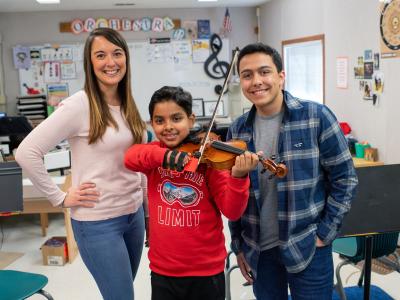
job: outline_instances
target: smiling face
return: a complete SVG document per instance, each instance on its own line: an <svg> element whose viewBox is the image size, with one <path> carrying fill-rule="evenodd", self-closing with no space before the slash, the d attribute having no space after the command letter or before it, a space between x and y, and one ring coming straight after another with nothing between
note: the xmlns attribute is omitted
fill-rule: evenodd
<svg viewBox="0 0 400 300"><path fill-rule="evenodd" d="M163 142L169 148L175 148L189 135L190 131L194 124L194 114L188 116L184 109L178 105L175 101L171 100L167 100L155 104L151 122L154 132L159 141Z"/></svg>
<svg viewBox="0 0 400 300"><path fill-rule="evenodd" d="M116 87L126 74L126 57L125 53L123 49L112 43L108 41L105 37L101 36L96 36L93 40L91 48L91 60L93 69L101 90L103 91L111 87Z"/></svg>
<svg viewBox="0 0 400 300"><path fill-rule="evenodd" d="M281 110L283 103L283 95L282 90L285 77L284 71L278 72L271 56L261 52L258 52L246 55L241 59L239 67L240 82L243 93L256 107L259 114L267 116L277 113Z"/></svg>

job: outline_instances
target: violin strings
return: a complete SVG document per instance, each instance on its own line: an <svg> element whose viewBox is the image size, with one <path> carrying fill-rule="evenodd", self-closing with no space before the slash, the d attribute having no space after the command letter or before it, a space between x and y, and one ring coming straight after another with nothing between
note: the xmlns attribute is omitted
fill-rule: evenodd
<svg viewBox="0 0 400 300"><path fill-rule="evenodd" d="M212 147L216 149L231 153L239 155L245 152L246 151L224 143L219 141L213 141L211 144Z"/></svg>

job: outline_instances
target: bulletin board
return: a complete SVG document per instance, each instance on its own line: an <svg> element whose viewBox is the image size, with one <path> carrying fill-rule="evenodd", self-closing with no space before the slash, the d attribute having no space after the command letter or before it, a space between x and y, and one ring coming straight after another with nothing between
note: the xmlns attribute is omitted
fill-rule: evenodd
<svg viewBox="0 0 400 300"><path fill-rule="evenodd" d="M65 85L67 92L67 96L72 94L83 88L84 82L83 57L83 44L70 44L66 45L56 45L58 46L47 45L29 46L30 56L30 68L19 68L19 88L21 96L26 96L34 94L47 94L49 88L59 85Z"/></svg>
<svg viewBox="0 0 400 300"><path fill-rule="evenodd" d="M223 79L213 79L207 76L204 70L204 61L208 57L209 51L193 51L191 39L159 44L151 44L147 41L135 42L128 42L130 55L132 76L131 76L133 95L143 120L149 120L148 104L154 91L165 85L179 86L192 93L193 98L199 98L205 101L215 101L218 97L214 90L217 84L223 85ZM32 91L42 94L46 94L50 91L60 89L64 94L63 85L69 96L82 89L84 85L83 54L83 44L66 44L57 46L57 52L52 45L38 45L29 47L31 61L29 69L19 68L20 92L21 96L27 96ZM230 62L229 50L229 43L228 39L223 39L223 45L218 55L218 60ZM224 101L224 106L227 106L227 101ZM227 107L224 107L224 112L227 112Z"/></svg>

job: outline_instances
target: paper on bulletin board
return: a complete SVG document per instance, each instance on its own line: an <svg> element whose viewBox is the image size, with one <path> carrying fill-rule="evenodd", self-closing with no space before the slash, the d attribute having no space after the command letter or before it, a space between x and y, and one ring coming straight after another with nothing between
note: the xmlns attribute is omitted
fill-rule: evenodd
<svg viewBox="0 0 400 300"><path fill-rule="evenodd" d="M190 66L192 62L192 50L191 45L189 41L175 41L172 43L173 47L174 69L174 71L180 71L189 70Z"/></svg>
<svg viewBox="0 0 400 300"><path fill-rule="evenodd" d="M148 44L146 48L147 60L148 63L165 64L163 63L171 62L173 54L172 53L172 48L171 43L167 43L163 44Z"/></svg>
<svg viewBox="0 0 400 300"><path fill-rule="evenodd" d="M210 44L209 40L201 39L197 39L199 40L194 40L192 41L193 61L195 63L201 63L206 61L210 54Z"/></svg>
<svg viewBox="0 0 400 300"><path fill-rule="evenodd" d="M336 62L336 84L337 88L346 89L348 88L348 57L337 57Z"/></svg>
<svg viewBox="0 0 400 300"><path fill-rule="evenodd" d="M44 63L44 81L47 83L56 83L60 82L61 78L61 71L60 62L56 61L48 61Z"/></svg>
<svg viewBox="0 0 400 300"><path fill-rule="evenodd" d="M17 46L15 47L13 47L13 57L14 65L16 69L29 69L31 64L30 56L30 52L29 47L25 47Z"/></svg>
<svg viewBox="0 0 400 300"><path fill-rule="evenodd" d="M46 85L44 81L43 70L43 63L37 60L32 60L30 69L19 69L20 87L20 95L25 96L35 94L46 94Z"/></svg>
<svg viewBox="0 0 400 300"><path fill-rule="evenodd" d="M69 62L62 62L61 65L61 78L64 80L71 79L75 79L76 77L76 75L75 62L71 61Z"/></svg>
<svg viewBox="0 0 400 300"><path fill-rule="evenodd" d="M69 96L69 92L68 85L67 83L59 83L55 84L49 84L47 85L48 105L55 107L59 106L58 105L61 101Z"/></svg>

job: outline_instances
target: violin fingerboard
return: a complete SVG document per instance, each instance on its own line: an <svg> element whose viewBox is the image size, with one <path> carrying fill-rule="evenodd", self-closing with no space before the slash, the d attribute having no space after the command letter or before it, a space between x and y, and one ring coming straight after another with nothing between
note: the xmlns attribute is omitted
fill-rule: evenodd
<svg viewBox="0 0 400 300"><path fill-rule="evenodd" d="M216 149L231 153L238 155L239 155L245 152L246 151L239 148L233 147L235 146L228 145L223 142L217 141L213 141L210 146Z"/></svg>

